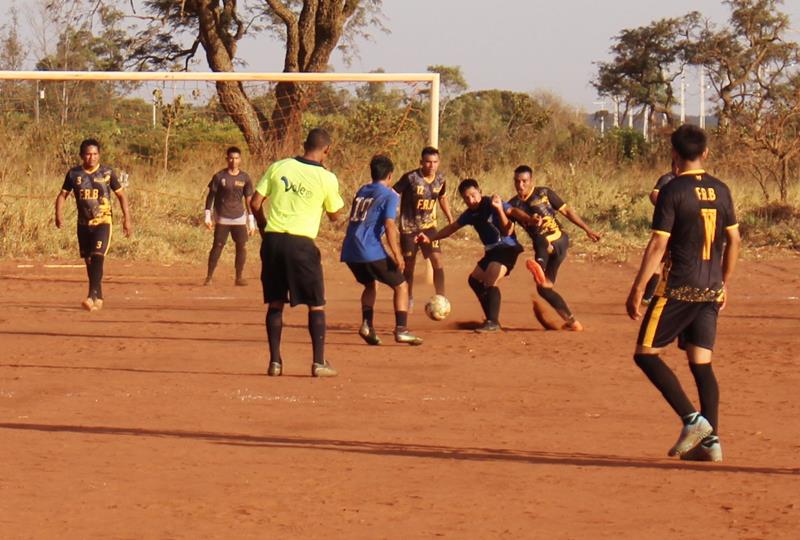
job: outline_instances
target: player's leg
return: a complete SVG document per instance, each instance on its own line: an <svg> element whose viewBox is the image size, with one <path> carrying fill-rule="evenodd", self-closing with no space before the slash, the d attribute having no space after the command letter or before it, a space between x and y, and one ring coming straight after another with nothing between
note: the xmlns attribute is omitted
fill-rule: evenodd
<svg viewBox="0 0 800 540"><path fill-rule="evenodd" d="M380 345L381 341L376 332L373 325L374 311L374 306L376 298L376 287L375 280L369 271L369 263L354 263L348 262L347 265L358 282L364 287L361 297L362 319L358 333L365 342L370 345Z"/></svg>
<svg viewBox="0 0 800 540"><path fill-rule="evenodd" d="M682 459L717 462L722 461L722 450L718 434L719 424L719 386L712 367L712 352L715 340L719 304L715 302L704 303L690 325L681 336L681 347L685 349L691 371L697 387L701 408L701 414L711 424L713 431L706 437L689 453L682 455Z"/></svg>
<svg viewBox="0 0 800 540"><path fill-rule="evenodd" d="M288 284L286 276L286 264L283 256L285 235L273 233L266 233L263 238L260 253L262 263L261 278L264 302L268 307L265 323L270 355L269 364L267 374L271 376L277 376L282 374L282 360L280 349L282 330L282 317L284 304L288 296Z"/></svg>
<svg viewBox="0 0 800 540"><path fill-rule="evenodd" d="M87 294L85 299L81 302L81 306L88 311L92 310L94 302L91 296L92 290L91 269L90 271L92 244L92 235L89 226L77 224L76 232L78 241L80 257L84 260L87 276Z"/></svg>
<svg viewBox="0 0 800 540"><path fill-rule="evenodd" d="M336 370L326 362L325 355L326 324L324 280L320 251L311 239L305 237L290 235L285 235L288 237L284 254L287 264L287 278L290 302L292 306L303 304L308 306L308 330L312 346L312 376L319 377L329 377L338 375Z"/></svg>
<svg viewBox="0 0 800 540"><path fill-rule="evenodd" d="M104 300L103 299L102 282L104 271L104 261L110 244L111 234L111 224L101 224L91 227L92 249L89 259L88 267L90 286L89 296L92 300L92 311L96 311L102 309Z"/></svg>
<svg viewBox="0 0 800 540"><path fill-rule="evenodd" d="M240 286L244 286L247 284L243 277L243 272L246 261L246 245L248 240L247 225L237 225L232 227L231 228L231 237L233 238L235 245L235 285Z"/></svg>
<svg viewBox="0 0 800 540"><path fill-rule="evenodd" d="M537 284L537 292L544 300L550 304L565 322L563 328L567 330L578 331L582 330L583 326L576 319L563 297L556 291L554 287L560 267L566 256L568 245L568 237L562 233L562 236L551 244L552 248L544 260L545 264L544 268L545 280L542 284Z"/></svg>
<svg viewBox="0 0 800 540"><path fill-rule="evenodd" d="M480 332L492 332L500 329L499 316L501 301L501 293L498 285L500 280L507 274L508 270L507 266L498 261L491 261L483 274L483 282L485 289L487 320L485 324L476 330Z"/></svg>
<svg viewBox="0 0 800 540"><path fill-rule="evenodd" d="M409 311L413 311L413 290L414 276L416 260L416 256L420 246L416 242L416 234L412 233L400 233L401 250L403 255L405 266L403 273L404 279L408 285L409 295Z"/></svg>
<svg viewBox="0 0 800 540"><path fill-rule="evenodd" d="M211 284L214 272L224 248L228 235L231 230L231 226L217 223L214 228L212 248L209 253L207 269L207 275L204 282L205 286Z"/></svg>
<svg viewBox="0 0 800 540"><path fill-rule="evenodd" d="M443 259L439 240L435 240L429 244L425 244L421 246L423 254L431 263L433 274L434 287L436 294L445 296L445 278L443 264ZM436 229L431 228L424 231L429 236L436 233Z"/></svg>
<svg viewBox="0 0 800 540"><path fill-rule="evenodd" d="M488 266L489 262L485 255L477 264L471 273L468 278L468 284L473 291L477 298L484 314L485 321L489 320L489 315L486 296L486 288L484 284L484 274L485 270Z"/></svg>
<svg viewBox="0 0 800 540"><path fill-rule="evenodd" d="M414 346L423 344L423 339L413 334L408 328L408 286L393 260L388 257L382 261L378 261L372 264L375 277L380 282L392 287L393 291L393 301L395 316L395 326L394 333L395 341L399 343L403 343Z"/></svg>
<svg viewBox="0 0 800 540"><path fill-rule="evenodd" d="M668 453L670 455L683 455L692 449L705 437L710 434L713 429L708 421L696 410L683 389L676 375L663 361L660 356L661 350L682 333L689 323L693 314L691 303L658 297L650 304L640 327L634 359L636 364L659 391L681 420L683 424L678 440Z"/></svg>

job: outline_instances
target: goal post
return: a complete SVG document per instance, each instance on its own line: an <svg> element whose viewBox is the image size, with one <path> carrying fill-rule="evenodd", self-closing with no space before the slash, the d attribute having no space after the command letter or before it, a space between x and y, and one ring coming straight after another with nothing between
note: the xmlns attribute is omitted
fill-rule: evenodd
<svg viewBox="0 0 800 540"><path fill-rule="evenodd" d="M380 83L399 82L428 83L430 87L430 108L428 141L430 145L438 148L439 136L439 119L440 75L436 73L330 73L287 72L273 73L241 72L110 72L88 71L0 71L0 81L87 81L100 82L104 81L161 82L179 81L198 82L216 82L220 81L243 82L268 82L275 83L286 82L309 83L339 82L354 83Z"/></svg>

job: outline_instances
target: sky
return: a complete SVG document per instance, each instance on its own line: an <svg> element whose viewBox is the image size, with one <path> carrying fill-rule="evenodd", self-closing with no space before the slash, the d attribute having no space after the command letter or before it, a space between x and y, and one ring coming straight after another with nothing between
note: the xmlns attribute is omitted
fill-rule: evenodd
<svg viewBox="0 0 800 540"><path fill-rule="evenodd" d="M559 0L496 0L489 2L454 0L384 0L385 25L391 33L373 32L371 41L359 41L360 56L349 66L345 65L340 54L334 53L332 64L337 72L367 72L381 67L388 72L424 72L429 64L460 66L471 90L498 88L519 91L550 91L568 103L591 111L598 108L596 93L590 83L597 70L594 62L607 60L613 36L623 29L643 26L659 18L679 16L695 9L716 23L725 23L729 10L720 0ZM241 71L281 72L283 64L282 44L263 35L246 39L240 45L239 57L248 64ZM794 30L790 38L800 42L800 1L790 0L781 9L791 17ZM0 0L0 13L5 14L13 0ZM687 103L699 93L690 86ZM18 6L25 5L24 1L16 0Z"/></svg>

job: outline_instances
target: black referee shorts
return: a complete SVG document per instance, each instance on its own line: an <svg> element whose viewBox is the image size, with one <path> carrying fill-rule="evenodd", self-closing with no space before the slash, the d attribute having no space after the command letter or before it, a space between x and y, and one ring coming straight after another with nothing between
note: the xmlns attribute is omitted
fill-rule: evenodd
<svg viewBox="0 0 800 540"><path fill-rule="evenodd" d="M486 271L490 263L495 262L505 266L508 270L506 275L510 275L516 263L518 256L525 249L519 245L512 246L506 245L499 245L485 252L484 257L479 260L477 264L482 270Z"/></svg>
<svg viewBox="0 0 800 540"><path fill-rule="evenodd" d="M77 233L80 257L85 259L95 254L105 256L110 246L112 225L111 224L83 225L79 224L77 227Z"/></svg>
<svg viewBox="0 0 800 540"><path fill-rule="evenodd" d="M262 263L261 279L263 291L264 303L276 301L289 302L291 306L302 304L312 307L325 306L323 273L320 252L313 240L307 237L283 233L265 232L260 252Z"/></svg>
<svg viewBox="0 0 800 540"><path fill-rule="evenodd" d="M718 315L721 304L717 302L691 302L656 296L649 305L641 325L637 341L637 345L654 348L661 348L668 345L677 338L679 347L684 350L688 344L707 349L713 350L715 342Z"/></svg>
<svg viewBox="0 0 800 540"><path fill-rule="evenodd" d="M363 285L369 285L376 281L383 283L393 288L403 283L405 280L403 274L399 271L395 261L389 258L367 262L348 262L346 263L349 268L358 282Z"/></svg>

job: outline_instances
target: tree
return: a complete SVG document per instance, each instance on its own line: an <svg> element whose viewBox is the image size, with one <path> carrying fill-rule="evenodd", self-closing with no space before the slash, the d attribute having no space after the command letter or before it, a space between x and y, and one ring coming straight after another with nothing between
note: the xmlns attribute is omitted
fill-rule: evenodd
<svg viewBox="0 0 800 540"><path fill-rule="evenodd" d="M440 97L440 117L444 117L447 106L453 99L462 94L468 89L468 85L464 77L460 66L428 65L427 71L433 73L438 73L440 76L440 84L441 88Z"/></svg>
<svg viewBox="0 0 800 540"><path fill-rule="evenodd" d="M331 54L337 47L352 50L354 37L362 35L370 25L379 24L381 0L263 0L240 4L235 0L149 0L142 5L148 14L145 26L137 34L128 59L139 68L174 68L177 61L183 61L184 70L201 47L212 72L235 72L238 43L247 35L267 31L285 41L283 72L319 72L327 70ZM248 96L242 83L221 81L215 84L220 104L240 130L253 154L262 157L284 152L297 147L302 112L307 106L306 91L301 85L289 82L278 83L274 88L275 102L270 115L259 109ZM133 0L116 0L135 7Z"/></svg>
<svg viewBox="0 0 800 540"><path fill-rule="evenodd" d="M731 9L729 26L719 30L708 23L700 34L693 51L692 63L704 66L710 74L710 80L720 101L719 116L719 125L722 130L727 128L733 116L745 105L755 89L761 86L760 79L765 72L774 73L782 71L790 60L797 45L786 39L790 28L789 16L777 10L782 0L725 0Z"/></svg>
<svg viewBox="0 0 800 540"><path fill-rule="evenodd" d="M27 49L20 37L18 12L15 6L12 6L8 13L7 22L0 27L0 70L21 70L27 55ZM2 105L2 112L23 108L20 98L24 98L27 93L23 91L23 85L18 81L1 81L0 86L0 101Z"/></svg>
<svg viewBox="0 0 800 540"><path fill-rule="evenodd" d="M592 84L601 96L607 96L624 103L626 111L631 107L641 107L649 120L656 113L664 114L670 126L675 122L673 108L676 102L673 90L673 84L690 60L689 54L692 49L692 36L698 27L700 16L696 11L682 17L661 19L641 27L623 30L614 38L615 44L611 47L612 61L598 63L598 73Z"/></svg>

